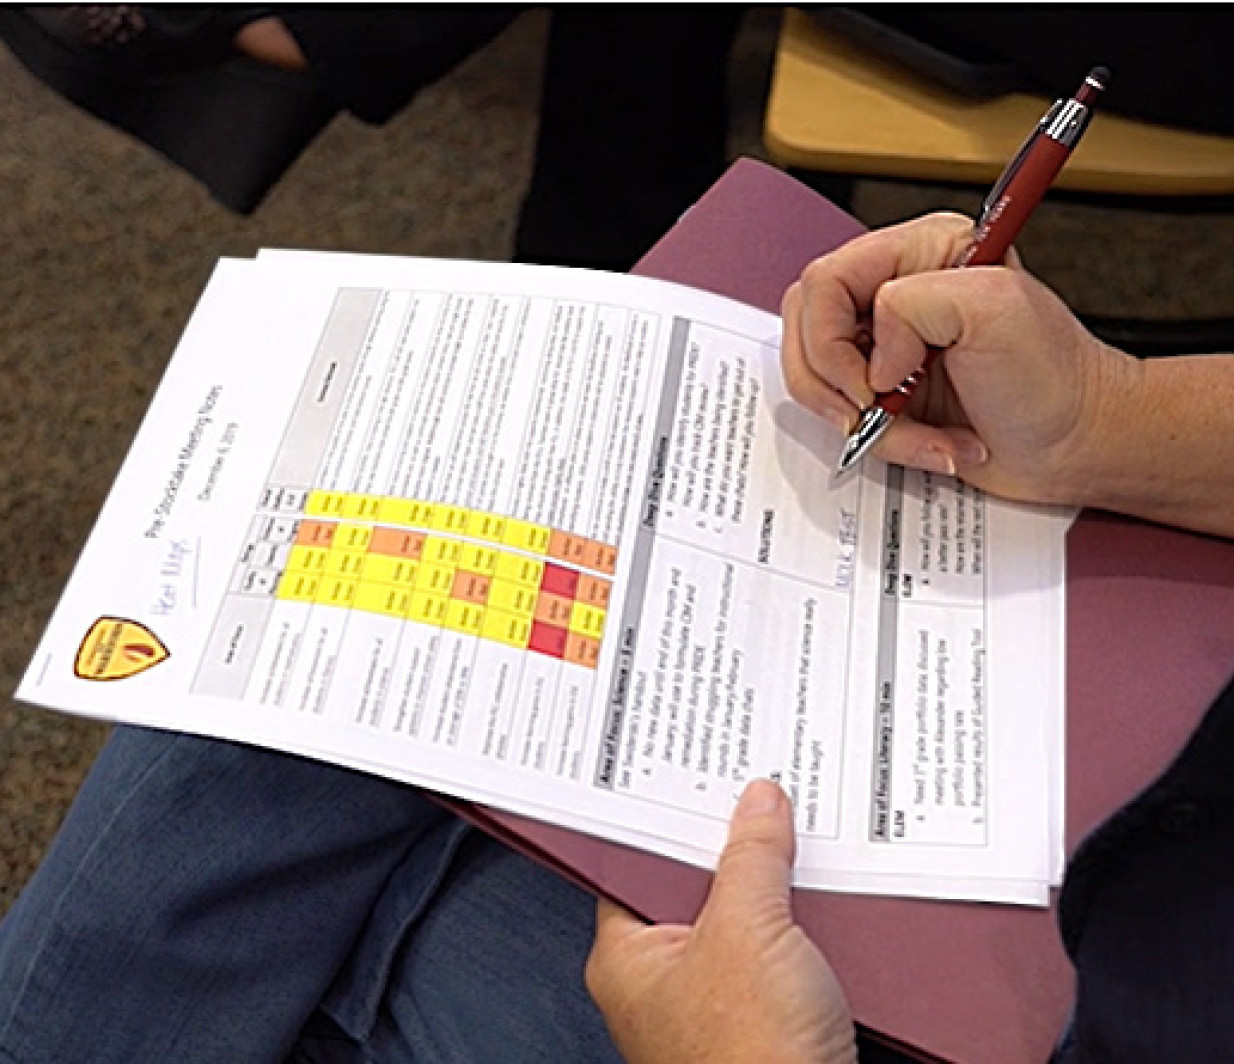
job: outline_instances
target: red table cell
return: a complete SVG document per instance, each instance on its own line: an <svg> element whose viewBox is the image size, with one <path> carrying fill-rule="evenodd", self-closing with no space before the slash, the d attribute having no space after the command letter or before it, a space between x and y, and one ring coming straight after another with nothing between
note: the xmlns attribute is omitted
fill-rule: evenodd
<svg viewBox="0 0 1234 1064"><path fill-rule="evenodd" d="M568 630L533 621L528 647L532 651L560 659L564 657L567 641Z"/></svg>
<svg viewBox="0 0 1234 1064"><path fill-rule="evenodd" d="M549 562L545 564L541 582L541 591L571 599L576 597L579 578L579 572Z"/></svg>

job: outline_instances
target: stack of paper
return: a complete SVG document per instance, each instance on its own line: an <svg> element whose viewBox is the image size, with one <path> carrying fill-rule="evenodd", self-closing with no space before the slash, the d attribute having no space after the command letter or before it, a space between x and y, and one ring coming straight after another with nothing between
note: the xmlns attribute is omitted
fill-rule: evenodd
<svg viewBox="0 0 1234 1064"><path fill-rule="evenodd" d="M18 695L63 711L250 742L341 763L709 866L723 844L730 809L748 779L772 775L794 799L800 838L797 878L804 887L1043 905L1061 869L1063 514L998 502L956 481L869 462L858 476L832 484L838 437L787 397L779 370L778 318L699 291L643 278L529 266L274 251L220 263L192 319Z"/></svg>

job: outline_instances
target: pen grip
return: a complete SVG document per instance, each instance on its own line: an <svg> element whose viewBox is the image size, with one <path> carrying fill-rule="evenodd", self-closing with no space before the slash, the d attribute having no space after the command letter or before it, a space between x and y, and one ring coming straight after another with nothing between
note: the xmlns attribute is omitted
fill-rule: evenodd
<svg viewBox="0 0 1234 1064"><path fill-rule="evenodd" d="M1070 154L1069 146L1043 135L1033 145L1001 196L990 208L970 243L955 265L960 268L1000 264L1031 213L1041 201ZM874 404L895 417L901 413L941 352L939 348L930 347L922 365L891 391L878 395Z"/></svg>
<svg viewBox="0 0 1234 1064"><path fill-rule="evenodd" d="M1001 264L1031 213L1040 203L1070 155L1070 149L1063 143L1042 135L1033 146L1003 193L987 212L968 247L956 263L957 267L975 267Z"/></svg>

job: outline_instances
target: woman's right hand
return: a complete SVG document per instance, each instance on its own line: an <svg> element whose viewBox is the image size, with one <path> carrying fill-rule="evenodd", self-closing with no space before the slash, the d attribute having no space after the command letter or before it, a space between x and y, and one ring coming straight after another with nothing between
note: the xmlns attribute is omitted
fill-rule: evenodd
<svg viewBox="0 0 1234 1064"><path fill-rule="evenodd" d="M812 263L784 296L783 366L790 394L846 433L877 393L890 391L923 363L929 346L942 350L910 405L881 438L874 453L888 461L960 476L981 488L1006 497L1043 502L1083 503L1090 469L1100 469L1113 422L1136 387L1140 363L1093 338L1058 297L1021 268L1013 252L1005 266L949 269L972 236L972 221L955 214L938 214L866 234Z"/></svg>

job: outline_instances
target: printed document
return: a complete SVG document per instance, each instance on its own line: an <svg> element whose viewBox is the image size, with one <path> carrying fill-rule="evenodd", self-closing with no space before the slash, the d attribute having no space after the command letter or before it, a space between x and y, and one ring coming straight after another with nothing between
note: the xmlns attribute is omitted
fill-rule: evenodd
<svg viewBox="0 0 1234 1064"><path fill-rule="evenodd" d="M833 484L839 437L787 396L779 366L779 318L707 293L647 278L521 265L276 251L217 265L18 693L25 701L98 718L235 740L331 761L706 866L714 865L734 802L750 778L772 776L792 798L799 835L798 884L836 890L1044 905L1061 868L1063 518L1054 511L999 502L953 479L867 461L857 474Z"/></svg>

